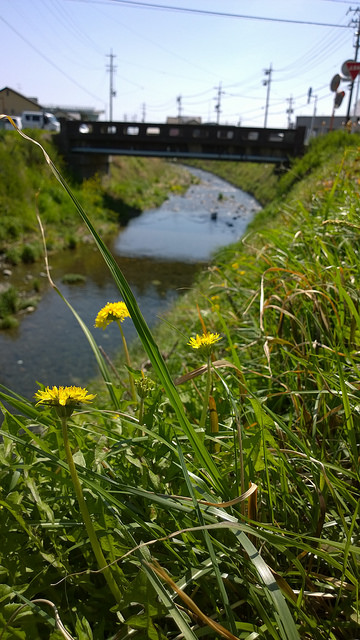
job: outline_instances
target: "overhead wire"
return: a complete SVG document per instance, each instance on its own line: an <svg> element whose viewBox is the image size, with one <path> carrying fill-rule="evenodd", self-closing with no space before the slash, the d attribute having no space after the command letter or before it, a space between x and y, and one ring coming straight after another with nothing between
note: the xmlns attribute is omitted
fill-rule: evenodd
<svg viewBox="0 0 360 640"><path fill-rule="evenodd" d="M331 33L326 35L320 42L315 45L303 56L294 61L289 65L280 70L282 71L289 70L297 66L299 70L299 65L303 65L299 73L298 69L298 73L304 74L309 68L304 66L306 62L313 68L322 61L320 56L324 54L329 47L329 45L333 47L333 43L328 41L333 37L333 33L336 29L332 29ZM142 9L153 5L155 3L145 3L131 2L125 1L122 3L129 6L138 7L140 3ZM282 82L292 78L292 74L288 77L282 77L278 79L274 78L273 81L276 82ZM329 25L326 23L327 26L332 26L336 28L343 27L347 29L349 25ZM156 5L156 8L169 8L169 5ZM337 49L341 47L343 43L341 39L337 47ZM310 21L294 21L296 23L300 22L302 24ZM258 83L252 87L254 88L258 88ZM159 43L155 43L148 38L152 43L159 45ZM221 14L224 12L215 12L216 14ZM179 9L179 7L172 7L175 9ZM104 4L104 2L101 2L97 4ZM250 18L253 16L244 16ZM347 34L344 33L344 36L347 37ZM238 83L243 85L243 82ZM203 13L202 9L200 13ZM214 12L211 12L212 15ZM293 22L291 19L290 22Z"/></svg>
<svg viewBox="0 0 360 640"><path fill-rule="evenodd" d="M348 25L335 25L327 23L317 23L312 21L292 20L262 17L203 10L191 9L169 5L161 5L156 3L134 2L127 0L111 0L107 3L93 0L79 0L89 4L122 4L136 8L151 8L178 11L184 11L188 13L197 13L204 15L227 17L234 17L246 19L263 20L296 24L301 24L332 27L332 31L324 37L305 54L281 69L273 71L281 77L276 77L271 80L279 84L292 78L293 74L285 73L297 67L297 76L306 73L309 68L314 68L322 62L322 58L331 48L332 52L337 51L343 44L343 40L348 37ZM44 54L6 20L0 17L0 19L44 59L68 79L81 89L97 100L103 100L84 87ZM251 97L247 95L237 94L231 95L226 89L232 87L240 86L249 90L261 89L261 78L255 83L253 74L244 80L223 86L224 96L232 99L237 97L263 101L263 97ZM214 86L196 94L188 95L182 95L182 99L190 106L202 105L212 99L189 102L193 98L200 97L215 91ZM149 38L144 38L167 52L178 57L194 67L194 60L190 61L160 45ZM76 26L75 22L70 22L71 33L80 35L83 42L87 40L85 32ZM58 17L63 7L55 0L55 4L51 2L54 12L44 0L41 1L46 4L51 14L55 15L55 10ZM330 41L338 28L344 29L338 37L337 45ZM121 79L143 90L142 86L122 76ZM66 12L62 12L64 19L59 20L66 25ZM96 50L96 43L92 41L87 44L91 49L93 45ZM170 105L170 100L164 107L153 107L157 109L166 108L166 105ZM135 31L125 25L130 31ZM172 107L176 101L171 102ZM203 71L203 67L197 66ZM157 73L164 73L162 70ZM245 87L248 81L249 86Z"/></svg>
<svg viewBox="0 0 360 640"><path fill-rule="evenodd" d="M142 43L147 41L162 51L173 56L173 57L185 62L193 68L195 68L212 76L217 77L215 73L212 69L206 69L200 65L197 64L196 61L187 59L187 58L177 52L172 51L157 41L154 40L147 35L140 34L133 28L123 22L118 20L112 15L111 21L112 23L116 22L128 31L135 34L139 38ZM101 2L94 2L94 4L103 5L107 3ZM77 1L86 3L89 0L75 0ZM107 14L101 14L108 18Z"/></svg>
<svg viewBox="0 0 360 640"><path fill-rule="evenodd" d="M176 5L171 5L152 3L147 3L136 0L109 0L111 3L124 5L135 8L144 8L185 13L221 17L262 21L276 22L290 24L295 24L311 26L317 26L343 28L348 28L347 26L330 23L320 22L305 20L290 19L273 17L242 14L193 8L174 6ZM88 3L108 4L101 0L76 0Z"/></svg>
<svg viewBox="0 0 360 640"><path fill-rule="evenodd" d="M334 43L334 37L338 38L339 36L335 34L336 29L333 29L318 41L304 54L298 58L294 60L289 64L283 68L277 69L278 72L282 72L286 71L303 64L307 64L309 60L312 60L314 56L318 57L324 54L324 53L329 47L333 47ZM348 37L347 33L343 32L340 37L343 36ZM347 19L345 14L342 19L343 20Z"/></svg>
<svg viewBox="0 0 360 640"><path fill-rule="evenodd" d="M71 82L75 85L80 89L92 97L97 100L103 101L103 98L98 97L94 94L68 74L27 38L24 36L12 25L4 18L0 15L0 20L10 29L21 39L34 51L43 59Z"/></svg>
<svg viewBox="0 0 360 640"><path fill-rule="evenodd" d="M51 16L51 24L53 25L55 19L56 23L61 23L66 30L67 34L71 33L75 37L78 45L79 40L89 49L100 55L104 54L103 50L98 45L88 34L86 31L77 26L73 18L57 0L41 0L44 6ZM52 29L48 31L54 36L54 32L57 33L57 30ZM72 61L78 63L78 49L77 52L77 58ZM68 49L69 45L68 39L66 48ZM43 12L42 16L43 20L45 16Z"/></svg>

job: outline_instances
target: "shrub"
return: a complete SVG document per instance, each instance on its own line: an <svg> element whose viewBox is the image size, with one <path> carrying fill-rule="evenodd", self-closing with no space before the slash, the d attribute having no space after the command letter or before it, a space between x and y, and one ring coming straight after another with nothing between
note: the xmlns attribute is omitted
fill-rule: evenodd
<svg viewBox="0 0 360 640"><path fill-rule="evenodd" d="M5 261L12 265L18 265L21 260L20 249L17 247L11 247L5 251Z"/></svg>
<svg viewBox="0 0 360 640"><path fill-rule="evenodd" d="M65 274L62 278L62 282L66 284L77 284L86 282L86 276L85 276L81 274L74 274L68 273L70 274Z"/></svg>
<svg viewBox="0 0 360 640"><path fill-rule="evenodd" d="M4 318L0 318L0 330L8 330L13 329L18 327L19 323L19 321L13 316L5 316Z"/></svg>
<svg viewBox="0 0 360 640"><path fill-rule="evenodd" d="M39 247L35 246L36 245L25 244L21 252L21 259L24 264L30 264L36 262L37 259L39 255Z"/></svg>
<svg viewBox="0 0 360 640"><path fill-rule="evenodd" d="M8 287L10 288L0 294L0 317L4 318L9 315L15 314L18 309L18 304L19 300L17 288L13 287Z"/></svg>

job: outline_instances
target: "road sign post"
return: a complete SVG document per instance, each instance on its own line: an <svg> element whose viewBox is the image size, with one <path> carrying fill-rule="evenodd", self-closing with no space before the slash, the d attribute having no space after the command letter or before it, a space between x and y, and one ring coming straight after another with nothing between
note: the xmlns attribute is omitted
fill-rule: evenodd
<svg viewBox="0 0 360 640"><path fill-rule="evenodd" d="M356 78L360 71L360 62L357 62L357 60L348 60L343 63L342 67L342 71L346 78L352 81L351 82L348 107L346 118L347 122L350 118L350 115L352 96L354 86L354 82ZM357 41L356 56L357 59L358 43L360 41Z"/></svg>

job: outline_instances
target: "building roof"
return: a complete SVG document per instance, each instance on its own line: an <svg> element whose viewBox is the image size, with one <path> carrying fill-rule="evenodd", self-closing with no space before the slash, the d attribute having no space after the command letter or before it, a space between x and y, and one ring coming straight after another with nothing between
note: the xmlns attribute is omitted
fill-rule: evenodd
<svg viewBox="0 0 360 640"><path fill-rule="evenodd" d="M7 86L0 90L0 94L5 91L11 92L12 94L16 94L17 96L26 100L29 102L33 103L37 108L41 107L41 106L37 100L36 98L29 98L26 96L25 96L19 92Z"/></svg>
<svg viewBox="0 0 360 640"><path fill-rule="evenodd" d="M30 98L7 86L0 90L0 97L2 93L7 92L12 95L26 101L30 106L33 105L38 110L48 111L56 115L65 117L71 119L78 119L97 120L100 114L104 113L104 110L100 110L89 107L69 106L41 105L36 98L32 97Z"/></svg>
<svg viewBox="0 0 360 640"><path fill-rule="evenodd" d="M51 105L47 105L43 108L53 113L58 117L64 117L75 120L97 120L99 116L105 111L91 107L71 106Z"/></svg>

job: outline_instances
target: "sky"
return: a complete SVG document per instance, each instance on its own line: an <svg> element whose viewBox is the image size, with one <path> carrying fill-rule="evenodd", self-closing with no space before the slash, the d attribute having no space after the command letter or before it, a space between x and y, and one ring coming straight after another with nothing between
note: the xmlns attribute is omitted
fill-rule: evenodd
<svg viewBox="0 0 360 640"><path fill-rule="evenodd" d="M217 122L248 127L286 127L301 115L332 115L335 94L330 89L331 80L341 69L345 61L354 60L357 28L360 18L360 0L350 3L342 0L188 0L31 0L0 0L0 17L1 89L7 86L29 97L36 97L41 105L92 107L103 112L99 119L108 120L110 109L110 81L112 76L114 96L111 101L113 120L164 122L168 116L200 116L203 122ZM349 81L342 80L338 91L345 90L345 97L336 115L346 115L348 107ZM357 101L357 87L355 83L352 105Z"/></svg>

